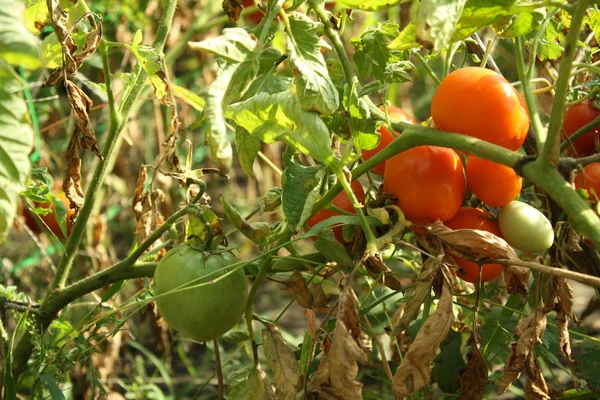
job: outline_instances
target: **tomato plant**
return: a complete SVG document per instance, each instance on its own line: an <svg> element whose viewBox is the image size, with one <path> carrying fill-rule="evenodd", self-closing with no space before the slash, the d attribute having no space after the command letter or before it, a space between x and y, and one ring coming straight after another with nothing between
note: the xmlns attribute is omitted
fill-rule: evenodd
<svg viewBox="0 0 600 400"><path fill-rule="evenodd" d="M572 106L565 111L563 122L563 128L567 138L574 134L578 130L600 116L600 111L591 101L585 100ZM568 148L571 153L580 157L591 155L596 152L596 143L600 138L599 128L593 128L585 133L570 144Z"/></svg>
<svg viewBox="0 0 600 400"><path fill-rule="evenodd" d="M455 216L444 224L453 230L464 229L471 229L489 232L499 237L502 237L497 222L492 214L479 208L461 207ZM480 270L481 268L481 281L486 282L495 278L501 274L503 270L503 266L499 264L484 264L481 266L475 262L452 256L460 268L457 275L462 279L468 282L475 283L479 281Z"/></svg>
<svg viewBox="0 0 600 400"><path fill-rule="evenodd" d="M531 253L536 253L546 250L552 246L554 239L554 233L552 225L546 217L539 211L533 207L525 203L518 201L514 201L503 207L502 207L498 215L498 224L503 237L508 244L524 252Z"/></svg>
<svg viewBox="0 0 600 400"><path fill-rule="evenodd" d="M489 206L500 207L506 205L516 198L521 191L522 187L522 178L518 176L512 168L473 156L469 156L467 161L466 174L468 187L474 195Z"/></svg>
<svg viewBox="0 0 600 400"><path fill-rule="evenodd" d="M182 244L170 250L159 262L154 275L156 302L161 315L170 326L185 336L198 342L205 342L216 338L228 331L239 321L244 311L247 297L247 285L244 272L242 268L233 269L232 265L238 262L237 258L225 248L218 248L211 252L199 251L189 244Z"/></svg>
<svg viewBox="0 0 600 400"><path fill-rule="evenodd" d="M591 190L595 191L595 197L598 201L600 198L600 162L595 162L597 163L592 163L583 168L582 172L576 175L574 182L577 189L585 189L589 191L591 196Z"/></svg>
<svg viewBox="0 0 600 400"><path fill-rule="evenodd" d="M465 189L465 183L463 165L457 153L451 149L434 146L419 146L401 153L387 160L383 183L384 192L393 195L398 199L397 203L404 213L407 219L418 225L422 225L437 220L446 221L450 219L457 213L464 199Z"/></svg>
<svg viewBox="0 0 600 400"><path fill-rule="evenodd" d="M491 70L477 67L466 67L454 71L445 77L435 92L431 106L431 115L437 128L444 131L455 132L475 137L512 150L517 150L523 143L526 137L530 122L526 105L522 97L510 84L504 77Z"/></svg>
<svg viewBox="0 0 600 400"><path fill-rule="evenodd" d="M346 192L342 191L336 196L332 202L332 205L348 213L354 213L355 210ZM330 209L321 209L308 219L307 224L310 228L318 223L332 217L341 215L340 213ZM360 182L355 180L351 182L351 188L360 203L364 203L365 199L365 193L363 187ZM334 226L332 229L336 238L340 243L344 243L342 226Z"/></svg>
<svg viewBox="0 0 600 400"><path fill-rule="evenodd" d="M380 136L380 141L376 148L369 150L362 150L362 158L366 161L379 152L393 141L394 137L387 127L383 126L378 129ZM392 106L388 106L387 109L390 118L397 119L403 122L414 124L417 122L408 114L399 108ZM385 161L373 167L372 171L381 176L384 176L385 166Z"/></svg>

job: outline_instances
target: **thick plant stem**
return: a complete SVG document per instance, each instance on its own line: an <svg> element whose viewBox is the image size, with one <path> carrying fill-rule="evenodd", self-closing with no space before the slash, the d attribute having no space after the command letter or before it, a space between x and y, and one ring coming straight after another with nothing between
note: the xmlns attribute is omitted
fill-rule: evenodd
<svg viewBox="0 0 600 400"><path fill-rule="evenodd" d="M519 79L521 80L525 99L529 113L532 127L536 137L538 146L538 152L546 141L546 135L538 111L536 99L531 88L531 79L530 70L526 70L524 59L523 37L517 37L515 41L517 53L517 67L519 75Z"/></svg>
<svg viewBox="0 0 600 400"><path fill-rule="evenodd" d="M540 153L540 159L544 162L548 162L553 165L557 166L560 147L560 132L563 120L566 95L569 88L570 74L577 48L577 42L587 7L589 6L590 0L579 0L575 5L563 55L560 63L554 98L552 104L552 110L549 123L547 135L547 139Z"/></svg>

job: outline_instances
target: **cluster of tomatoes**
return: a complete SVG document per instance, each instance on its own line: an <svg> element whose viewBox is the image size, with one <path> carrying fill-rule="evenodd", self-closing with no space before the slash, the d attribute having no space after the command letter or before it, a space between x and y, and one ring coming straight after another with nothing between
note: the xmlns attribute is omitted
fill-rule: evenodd
<svg viewBox="0 0 600 400"><path fill-rule="evenodd" d="M542 252L552 245L554 238L552 226L545 216L533 207L515 200L522 188L522 180L512 168L466 154L462 157L452 149L434 146L418 146L403 152L374 167L371 171L383 177L383 191L397 198L397 204L403 211L407 219L413 222L415 231L422 232L420 226L439 220L452 229L476 229L489 232L503 238L512 246L526 253ZM522 96L500 75L490 70L476 67L467 67L452 72L440 84L432 100L431 115L437 129L478 138L514 151L518 150L525 140L530 124L527 108ZM474 262L457 258L460 278L474 283L480 279L485 282L497 277L502 271L502 265L485 263L481 268ZM589 103L582 103L566 111L565 131L570 134L597 117L600 112ZM588 165L575 181L578 187L593 188L600 194L600 163ZM501 208L497 219L489 212L479 208L462 207L467 189L486 205ZM393 141L394 135L383 126L379 129L380 143L375 149L362 151L363 160L369 159ZM587 155L590 143L594 146L594 131L586 133L574 143L580 155ZM390 117L407 123L416 124L412 117L396 107L387 107ZM334 205L349 213L354 209L343 191L333 200ZM322 210L308 221L309 227L337 213L330 210ZM356 181L352 186L359 200L365 199L363 189ZM585 108L585 116L576 118L577 123L571 122L572 112ZM341 242L341 228L337 227L334 231Z"/></svg>

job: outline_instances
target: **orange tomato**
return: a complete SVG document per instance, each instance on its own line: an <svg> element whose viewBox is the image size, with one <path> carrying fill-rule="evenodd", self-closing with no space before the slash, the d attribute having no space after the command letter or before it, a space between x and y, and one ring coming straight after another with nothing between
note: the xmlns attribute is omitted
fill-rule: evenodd
<svg viewBox="0 0 600 400"><path fill-rule="evenodd" d="M433 120L437 129L445 131L454 132L478 138L516 151L523 143L526 137L530 122L526 105L522 97L510 84L505 78L493 71L477 67L466 67L452 72L441 82L434 95L431 106L431 112Z"/></svg>
<svg viewBox="0 0 600 400"><path fill-rule="evenodd" d="M463 165L457 153L452 149L434 146L418 146L398 154L387 160L383 182L384 192L395 196L398 200L397 204L402 210L409 221L421 225L433 222L438 219L445 222L455 216L464 199L465 183Z"/></svg>
<svg viewBox="0 0 600 400"><path fill-rule="evenodd" d="M45 215L39 215L40 218L54 235L61 239L65 238L56 217L54 210L55 206L49 202L36 204L37 207L46 208L52 207L52 212ZM24 210L25 219L28 226L34 233L41 233L37 220L37 217L33 216L29 210ZM74 210L70 208L70 204L64 192L60 191L54 195L63 202L67 210L66 220L69 221L70 217L74 214ZM67 223L68 229L68 234L70 234L71 230Z"/></svg>
<svg viewBox="0 0 600 400"><path fill-rule="evenodd" d="M253 12L246 15L244 16L250 21L251 21L253 25L258 25L262 19L263 15L263 13L259 10ZM250 7L255 5L255 1L253 0L245 0L242 4L243 7Z"/></svg>
<svg viewBox="0 0 600 400"><path fill-rule="evenodd" d="M480 230L492 233L497 236L502 237L497 223L492 214L484 210L468 207L461 207L455 216L444 224L453 230L464 229L473 229ZM475 283L479 281L479 272L480 268L477 263L456 257L452 256L460 268L457 275L462 279L468 282ZM481 278L482 282L486 282L495 278L501 274L503 270L502 264L484 264L481 268Z"/></svg>
<svg viewBox="0 0 600 400"><path fill-rule="evenodd" d="M380 136L380 141L377 147L371 150L362 150L362 157L365 161L369 159L379 152L394 140L393 134L384 125L378 129ZM412 124L416 124L416 121L408 114L399 108L392 106L387 107L390 118L397 119L404 122ZM373 167L372 171L381 176L384 176L385 166L385 161ZM383 110L383 106L378 108Z"/></svg>
<svg viewBox="0 0 600 400"><path fill-rule="evenodd" d="M349 213L354 213L355 211L353 206L348 196L344 190L336 196L332 202L333 205ZM322 221L334 216L342 215L334 210L326 209L322 209L317 212L307 221L307 226L312 227ZM357 181L352 181L351 186L352 190L360 203L364 203L365 199L365 194L362 185ZM334 226L332 229L336 238L340 243L344 243L343 235L341 226Z"/></svg>
<svg viewBox="0 0 600 400"><path fill-rule="evenodd" d="M600 116L600 110L596 108L592 102L586 100L576 104L566 110L563 120L563 128L566 136L570 136L578 130ZM588 131L581 136L573 143L569 147L569 152L574 155L581 157L591 155L597 151L595 145L596 137L600 138L600 128L595 128Z"/></svg>
<svg viewBox="0 0 600 400"><path fill-rule="evenodd" d="M594 190L596 195L596 199L600 200L600 162L596 162L588 165L584 168L582 172L578 174L575 178L575 184L576 188L581 189ZM589 195L592 195L591 191Z"/></svg>
<svg viewBox="0 0 600 400"><path fill-rule="evenodd" d="M477 196L480 200L489 205L495 207L501 207L506 205L515 199L522 189L522 179L512 168L473 156L469 156L466 169L467 185L471 192Z"/></svg>

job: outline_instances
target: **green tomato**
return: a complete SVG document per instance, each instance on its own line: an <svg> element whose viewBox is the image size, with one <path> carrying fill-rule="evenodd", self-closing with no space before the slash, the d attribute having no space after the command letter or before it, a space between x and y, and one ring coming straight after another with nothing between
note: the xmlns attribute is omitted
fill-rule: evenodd
<svg viewBox="0 0 600 400"><path fill-rule="evenodd" d="M182 334L198 342L205 342L216 338L228 331L240 320L245 308L247 297L247 281L242 268L238 269L221 279L224 274L234 269L229 266L239 261L234 255L223 248L219 248L212 252L199 251L188 244L183 244L171 249L160 261L154 274L154 292L157 297L156 302L159 310L168 325ZM180 290L186 286L196 286L203 283L204 285L190 289Z"/></svg>
<svg viewBox="0 0 600 400"><path fill-rule="evenodd" d="M503 237L508 244L524 252L533 253L544 251L552 246L554 239L554 233L553 228L550 222L543 214L533 207L525 203L518 201L514 201L501 208L498 217L498 224Z"/></svg>

